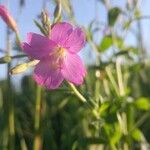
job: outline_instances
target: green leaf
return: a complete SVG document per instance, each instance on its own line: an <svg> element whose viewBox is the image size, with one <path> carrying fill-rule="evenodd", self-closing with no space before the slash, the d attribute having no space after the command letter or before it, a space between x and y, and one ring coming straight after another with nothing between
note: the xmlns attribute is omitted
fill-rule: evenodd
<svg viewBox="0 0 150 150"><path fill-rule="evenodd" d="M142 132L138 129L136 129L132 131L132 135L133 139L137 141L141 141L142 137Z"/></svg>
<svg viewBox="0 0 150 150"><path fill-rule="evenodd" d="M112 43L112 38L109 34L109 36L105 36L102 40L99 47L98 46L98 50L101 52L105 52L104 51L111 47Z"/></svg>
<svg viewBox="0 0 150 150"><path fill-rule="evenodd" d="M44 29L40 23L38 21L34 20L35 25L37 26L44 35L47 35L46 31Z"/></svg>
<svg viewBox="0 0 150 150"><path fill-rule="evenodd" d="M113 134L112 135L110 141L111 139L111 143L115 144L119 142L122 135L120 126L118 125L120 124L115 124L114 129L115 127L115 130Z"/></svg>
<svg viewBox="0 0 150 150"><path fill-rule="evenodd" d="M110 103L106 102L104 103L103 103L99 109L99 113L101 114L106 112L106 111L110 105Z"/></svg>
<svg viewBox="0 0 150 150"><path fill-rule="evenodd" d="M115 8L110 9L108 13L108 20L109 26L113 26L115 23L118 17L121 12L120 8L117 7L113 7Z"/></svg>
<svg viewBox="0 0 150 150"><path fill-rule="evenodd" d="M148 98L147 98L141 97L143 98L139 98L139 99L135 101L135 105L138 109L142 110L146 110L150 109L150 102Z"/></svg>

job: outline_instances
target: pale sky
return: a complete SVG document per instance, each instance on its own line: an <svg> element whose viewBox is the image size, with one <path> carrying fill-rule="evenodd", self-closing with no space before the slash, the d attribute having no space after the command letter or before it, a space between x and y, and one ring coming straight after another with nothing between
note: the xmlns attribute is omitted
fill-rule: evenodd
<svg viewBox="0 0 150 150"><path fill-rule="evenodd" d="M18 23L20 31L21 39L24 40L27 32L39 32L38 28L37 28L32 20L37 18L37 14L41 14L40 13L42 9L42 0L26 0L26 4L22 11L19 10L18 3L19 0L8 0L10 1L9 5L9 9L12 14L18 21ZM95 0L71 0L74 9L75 15L75 17L79 25L87 27L87 26L93 19L93 18L97 17L97 20L101 21L106 22L107 14L105 7L100 4L99 2L95 3ZM149 36L150 34L150 20L145 20L147 21L143 21L143 32L144 44L147 49L150 48ZM0 20L0 48L4 49L5 47L5 37L6 25L2 22L4 21ZM150 8L149 10L150 4L150 0L143 0L140 4L140 9L142 10L142 14L145 15L150 15ZM119 6L123 9L125 5L126 0L110 0L112 5L115 6ZM47 8L49 12L51 18L52 18L54 9L53 0L49 0L47 4ZM5 70L6 65L1 65L0 68L0 78L5 78L6 74L6 68ZM81 55L84 59L85 62L86 60L86 56L88 53L88 48L86 48L82 51ZM128 43L134 44L135 40L132 36L128 35L130 36L126 39ZM0 0L1 5L2 4L6 4L6 0ZM0 58L4 55L0 53ZM19 62L14 62L17 63Z"/></svg>

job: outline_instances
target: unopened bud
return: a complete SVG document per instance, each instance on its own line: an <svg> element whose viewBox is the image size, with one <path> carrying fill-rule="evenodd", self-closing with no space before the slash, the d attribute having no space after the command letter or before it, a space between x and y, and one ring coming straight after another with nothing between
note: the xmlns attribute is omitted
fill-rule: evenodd
<svg viewBox="0 0 150 150"><path fill-rule="evenodd" d="M34 60L32 61L18 65L10 70L10 74L12 74L12 75L21 73L25 71L30 67L34 66L40 61L38 60Z"/></svg>
<svg viewBox="0 0 150 150"><path fill-rule="evenodd" d="M14 19L6 8L5 6L1 5L0 6L0 15L5 22L14 32L18 32L17 25Z"/></svg>
<svg viewBox="0 0 150 150"><path fill-rule="evenodd" d="M34 61L30 61L27 63L28 67L31 67L37 65L39 62L39 60L32 60Z"/></svg>
<svg viewBox="0 0 150 150"><path fill-rule="evenodd" d="M41 14L42 24L50 24L49 16L47 11L45 9L44 12L43 10Z"/></svg>
<svg viewBox="0 0 150 150"><path fill-rule="evenodd" d="M0 58L0 64L3 64L11 62L12 59L11 56L6 55L6 56Z"/></svg>
<svg viewBox="0 0 150 150"><path fill-rule="evenodd" d="M18 65L10 70L10 74L14 75L12 74L18 74L23 72L27 70L28 66L27 67L27 63L22 64Z"/></svg>
<svg viewBox="0 0 150 150"><path fill-rule="evenodd" d="M41 18L42 24L44 28L45 31L46 29L47 35L50 35L51 29L51 25L50 18L47 11L46 10L42 11L41 16Z"/></svg>

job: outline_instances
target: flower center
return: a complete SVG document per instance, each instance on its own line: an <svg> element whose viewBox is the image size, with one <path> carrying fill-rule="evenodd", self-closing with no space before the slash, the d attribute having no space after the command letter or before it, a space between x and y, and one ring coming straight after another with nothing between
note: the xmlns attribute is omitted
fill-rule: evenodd
<svg viewBox="0 0 150 150"><path fill-rule="evenodd" d="M60 67L61 67L63 60L63 59L66 55L66 49L62 47L57 47L56 49L55 47L54 53L48 54L51 56L52 56L53 61L51 61L51 65L50 63L51 68L56 69Z"/></svg>
<svg viewBox="0 0 150 150"><path fill-rule="evenodd" d="M62 58L66 56L66 49L62 47L56 47L54 50L54 52L49 54L49 56L53 56L57 59L58 59Z"/></svg>
<svg viewBox="0 0 150 150"><path fill-rule="evenodd" d="M61 58L66 56L66 49L62 47L58 47L56 50L56 54L55 52L56 57Z"/></svg>

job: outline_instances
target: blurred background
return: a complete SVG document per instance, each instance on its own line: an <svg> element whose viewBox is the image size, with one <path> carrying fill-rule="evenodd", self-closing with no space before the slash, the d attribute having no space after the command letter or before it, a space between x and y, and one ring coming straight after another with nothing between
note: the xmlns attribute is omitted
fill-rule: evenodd
<svg viewBox="0 0 150 150"><path fill-rule="evenodd" d="M59 16L59 21L66 21L71 23L75 26L80 26L85 31L87 43L80 53L87 69L87 75L84 84L76 89L83 95L87 102L83 103L73 90L68 85L65 81L62 86L55 90L49 90L38 87L32 78L32 74L34 67L30 68L26 71L16 75L9 75L9 70L19 64L25 63L29 59L26 57L15 58L14 56L22 56L23 52L17 47L15 35L6 25L1 18L0 23L0 58L4 57L8 55L14 57L8 62L1 62L0 67L0 150L28 150L32 149L37 150L115 150L150 150L150 59L149 61L150 54L149 50L150 46L149 38L150 32L150 12L149 8L150 4L150 0L37 0L0 0L0 4L5 5L15 19L19 28L19 35L22 41L25 40L27 32L34 32L42 34L35 22L41 23L41 13L44 9L48 12L51 23ZM61 8L61 13L56 13ZM38 127L35 126L38 121Z"/></svg>

